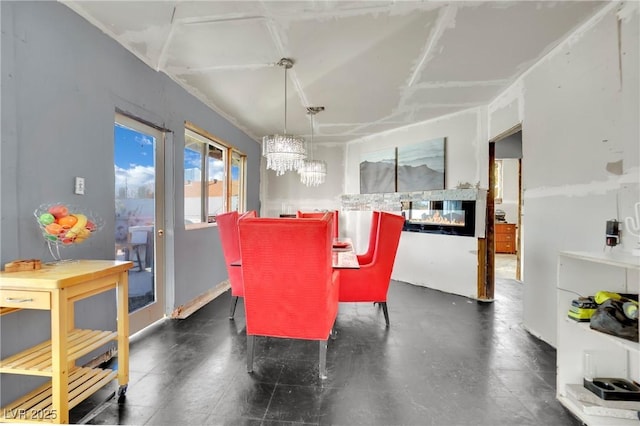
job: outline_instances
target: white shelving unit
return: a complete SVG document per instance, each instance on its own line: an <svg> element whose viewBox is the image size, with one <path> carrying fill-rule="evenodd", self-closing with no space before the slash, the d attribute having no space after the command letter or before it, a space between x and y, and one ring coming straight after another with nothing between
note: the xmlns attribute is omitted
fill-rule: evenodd
<svg viewBox="0 0 640 426"><path fill-rule="evenodd" d="M560 402L577 416L580 420L589 425L638 425L638 418L632 419L619 418L613 409L607 416L607 409L600 410L599 415L594 415L593 411L584 407L589 405L576 400L569 391L569 385L583 385L583 364L584 354L588 352L596 367L596 375L600 377L616 377L631 380L640 381L640 344L593 330L589 327L589 323L580 323L568 318L567 314L572 300L582 296L594 295L598 291L607 291L638 294L640 290L640 258L619 252L560 252L558 260L557 298L557 397Z"/></svg>

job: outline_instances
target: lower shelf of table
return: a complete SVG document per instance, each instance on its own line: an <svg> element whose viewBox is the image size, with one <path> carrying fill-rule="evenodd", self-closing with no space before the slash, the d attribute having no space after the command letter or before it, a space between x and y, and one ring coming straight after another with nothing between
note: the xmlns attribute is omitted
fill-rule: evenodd
<svg viewBox="0 0 640 426"><path fill-rule="evenodd" d="M4 359L0 360L0 373L52 376L52 342L49 340ZM73 361L112 341L117 340L117 333L112 331L75 329L70 331L67 337L67 360Z"/></svg>
<svg viewBox="0 0 640 426"><path fill-rule="evenodd" d="M42 422L55 423L59 413L54 412L52 398L52 386L49 382L3 408L0 414L0 422L23 423ZM116 378L118 374L117 370L105 369L96 369L79 367L72 370L69 375L68 398L68 409L71 409Z"/></svg>

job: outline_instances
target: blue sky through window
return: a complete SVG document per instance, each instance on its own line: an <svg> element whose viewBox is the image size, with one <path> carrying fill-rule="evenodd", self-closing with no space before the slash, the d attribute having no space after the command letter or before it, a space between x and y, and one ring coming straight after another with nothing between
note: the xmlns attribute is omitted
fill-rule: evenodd
<svg viewBox="0 0 640 426"><path fill-rule="evenodd" d="M114 139L115 143L114 156L116 195L120 194L120 188L126 188L127 198L138 193L138 188L143 187L147 187L153 192L155 180L154 159L155 141L153 137L135 130L116 124L114 127Z"/></svg>
<svg viewBox="0 0 640 426"><path fill-rule="evenodd" d="M114 130L115 149L114 156L116 183L116 195L119 194L119 188L126 186L128 193L142 186L153 185L155 179L154 162L154 137L123 126L116 123ZM196 171L199 175L200 154L190 150L184 150L185 159L184 164L186 170ZM209 170L210 178L222 179L224 172L224 165L221 161ZM231 170L232 179L236 181L239 177L239 168L234 166Z"/></svg>

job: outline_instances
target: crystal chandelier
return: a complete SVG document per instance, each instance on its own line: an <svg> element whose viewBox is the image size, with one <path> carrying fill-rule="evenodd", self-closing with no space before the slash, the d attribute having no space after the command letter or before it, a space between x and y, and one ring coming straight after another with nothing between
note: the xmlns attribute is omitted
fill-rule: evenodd
<svg viewBox="0 0 640 426"><path fill-rule="evenodd" d="M298 170L302 165L306 155L304 143L304 139L297 136L287 134L286 126L287 112L287 70L293 66L293 60L286 58L282 58L277 65L284 67L285 71L284 124L284 131L282 135L278 134L264 136L262 142L262 154L266 158L267 162L266 168L276 171L276 176L281 176L287 171L291 171Z"/></svg>
<svg viewBox="0 0 640 426"><path fill-rule="evenodd" d="M324 110L324 107L307 107L308 114L311 116L311 140L309 147L310 159L304 160L302 165L298 170L300 177L302 183L307 186L317 186L325 182L327 170L327 166L325 161L317 160L313 160L313 138L314 132L313 119L315 114Z"/></svg>

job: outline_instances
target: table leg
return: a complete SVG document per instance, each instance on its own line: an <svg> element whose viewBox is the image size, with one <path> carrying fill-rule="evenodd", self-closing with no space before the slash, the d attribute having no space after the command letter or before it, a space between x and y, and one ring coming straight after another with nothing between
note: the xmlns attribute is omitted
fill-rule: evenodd
<svg viewBox="0 0 640 426"><path fill-rule="evenodd" d="M60 289L52 292L51 320L52 365L52 410L49 417L54 418L54 422L65 424L69 423L68 392L68 383L69 375L67 354L68 350L67 344L68 318L68 303L65 289Z"/></svg>
<svg viewBox="0 0 640 426"><path fill-rule="evenodd" d="M67 331L68 329L67 337L71 331L75 328L75 309L74 311L75 303L73 302L68 302L66 306L67 306ZM71 371L76 365L75 360L69 360L67 364L68 371Z"/></svg>
<svg viewBox="0 0 640 426"><path fill-rule="evenodd" d="M123 399L129 379L129 324L128 301L128 271L119 272L117 290L117 324L118 346L118 381L120 386L119 395L119 401Z"/></svg>

